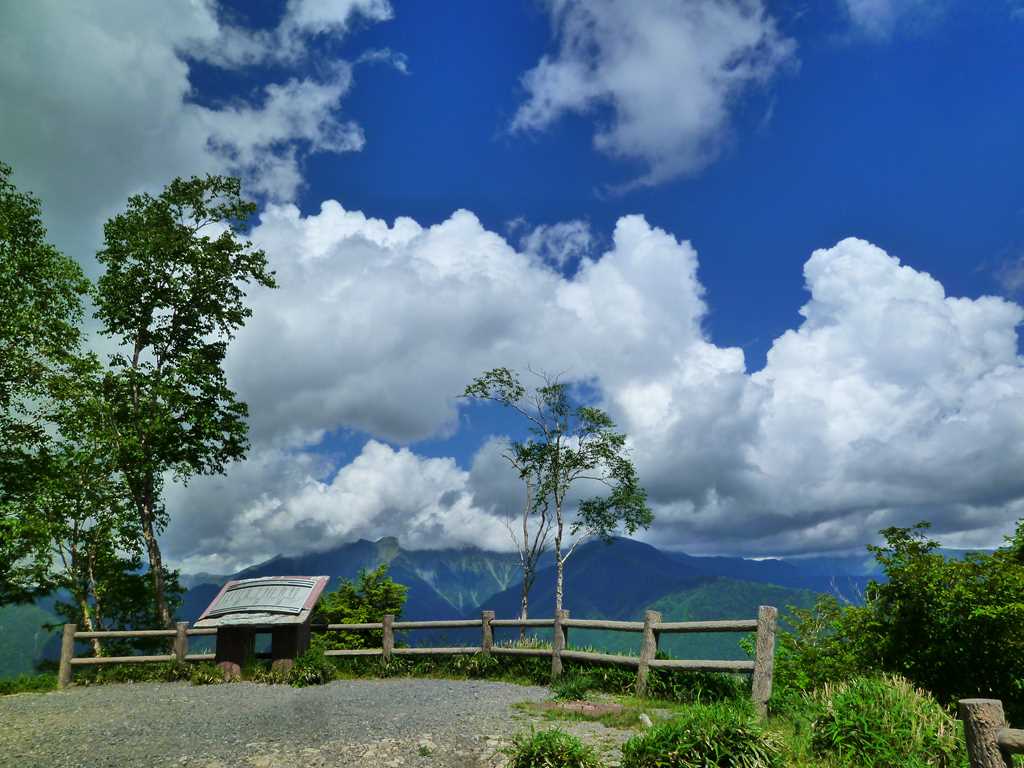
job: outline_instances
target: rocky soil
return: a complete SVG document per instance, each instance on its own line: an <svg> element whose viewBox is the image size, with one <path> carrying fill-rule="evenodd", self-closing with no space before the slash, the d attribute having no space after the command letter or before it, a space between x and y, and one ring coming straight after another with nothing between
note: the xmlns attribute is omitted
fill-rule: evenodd
<svg viewBox="0 0 1024 768"><path fill-rule="evenodd" d="M183 766L190 768L341 768L367 767L500 768L506 760L499 750L518 732L554 727L536 711L525 712L512 706L521 702L538 702L551 698L549 689L471 680L394 679L390 680L347 680L304 689L243 683L197 687L184 683L150 683L94 686L50 693L0 697L0 766L71 768ZM618 746L632 733L593 722L561 722L557 725L599 748L611 766L618 762Z"/></svg>

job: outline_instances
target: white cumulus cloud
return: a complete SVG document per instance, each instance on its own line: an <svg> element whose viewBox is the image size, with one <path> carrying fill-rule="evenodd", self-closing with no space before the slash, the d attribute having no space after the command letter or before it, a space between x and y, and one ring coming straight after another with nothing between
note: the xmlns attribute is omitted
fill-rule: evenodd
<svg viewBox="0 0 1024 768"><path fill-rule="evenodd" d="M661 0L646 3L580 2L573 0L549 0L558 46L556 54L546 54L521 79L528 96L510 123L513 131L541 131L567 113L596 115L595 147L602 153L641 161L647 169L633 184L650 185L699 170L717 156L727 138L730 116L736 100L747 88L768 82L786 62L794 60L795 42L782 34L759 0L697 0L683 4Z"/></svg>

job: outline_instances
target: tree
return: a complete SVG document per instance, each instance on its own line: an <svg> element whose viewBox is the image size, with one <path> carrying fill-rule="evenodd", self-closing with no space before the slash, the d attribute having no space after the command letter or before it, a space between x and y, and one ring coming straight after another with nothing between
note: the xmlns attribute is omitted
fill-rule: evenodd
<svg viewBox="0 0 1024 768"><path fill-rule="evenodd" d="M165 472L184 483L193 475L223 473L226 463L244 458L247 448L247 407L228 386L222 365L230 339L252 313L244 301L244 283L277 287L264 252L239 239L239 231L257 207L241 197L239 179L219 176L173 180L157 198L144 193L130 197L126 211L113 217L104 226L104 246L97 258L106 268L95 293L96 313L105 334L121 342L122 351L112 355L101 385L106 408L101 428L118 471L122 476L145 543L159 621L169 627L172 616L165 592L163 563L157 536L168 520L160 497Z"/></svg>
<svg viewBox="0 0 1024 768"><path fill-rule="evenodd" d="M388 566L385 562L372 571L360 570L357 585L349 580L343 580L335 591L324 594L318 602L314 614L314 622L327 624L374 623L380 622L384 614L391 614L398 618L404 605L408 589L405 585L396 583L387 575ZM332 630L318 635L324 648L369 648L380 647L382 640L382 632L344 632Z"/></svg>
<svg viewBox="0 0 1024 768"><path fill-rule="evenodd" d="M39 483L44 481L53 383L76 358L80 342L81 297L89 291L89 283L76 263L47 242L38 198L18 191L10 180L12 168L0 162L0 378L0 604L27 600L49 587L50 559L49 541L44 523L32 514L31 498Z"/></svg>
<svg viewBox="0 0 1024 768"><path fill-rule="evenodd" d="M567 385L550 376L541 374L542 384L529 393L514 372L502 367L489 370L468 385L463 396L496 402L521 414L529 422L531 437L515 449L515 457L538 480L534 494L536 505L548 505L554 516L554 552L556 569L555 610L560 611L563 605L564 566L581 542L595 536L607 541L621 525L630 534L651 524L654 516L646 503L646 492L640 485L636 471L628 455L625 434L616 432L614 421L601 409L581 405L574 407L570 401ZM570 490L582 481L606 486L607 492L583 499L570 510ZM573 541L567 548L563 548L567 530Z"/></svg>

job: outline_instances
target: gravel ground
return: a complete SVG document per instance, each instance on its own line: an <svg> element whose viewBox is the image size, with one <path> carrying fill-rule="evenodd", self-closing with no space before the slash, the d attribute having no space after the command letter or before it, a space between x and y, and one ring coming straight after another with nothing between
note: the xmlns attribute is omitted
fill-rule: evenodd
<svg viewBox="0 0 1024 768"><path fill-rule="evenodd" d="M192 768L332 768L409 766L443 768L495 768L505 763L498 750L516 733L553 725L512 707L514 703L549 699L549 689L470 680L396 679L335 681L327 685L301 689L245 683L193 687L187 683L152 683L93 686L58 692L0 697L0 766L70 768L185 766ZM631 734L590 722L561 722L560 726L600 748L612 765L618 758L618 745Z"/></svg>

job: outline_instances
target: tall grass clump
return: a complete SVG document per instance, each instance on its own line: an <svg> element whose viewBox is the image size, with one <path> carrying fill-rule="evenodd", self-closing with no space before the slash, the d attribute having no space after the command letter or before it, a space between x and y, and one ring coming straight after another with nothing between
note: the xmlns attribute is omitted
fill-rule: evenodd
<svg viewBox="0 0 1024 768"><path fill-rule="evenodd" d="M845 682L826 685L812 697L821 709L812 724L811 747L816 754L828 757L835 765L862 768L887 768L898 765L904 768L957 768L968 765L961 724L927 692L916 688L903 677L888 676L860 677Z"/></svg>
<svg viewBox="0 0 1024 768"><path fill-rule="evenodd" d="M722 768L781 768L785 765L782 739L775 734L765 730L750 707L733 703L719 702L711 704L694 704L669 721L654 726L628 740L622 747L621 768L706 768L713 765Z"/></svg>
<svg viewBox="0 0 1024 768"><path fill-rule="evenodd" d="M585 745L576 737L557 728L550 730L516 735L511 745L501 751L510 758L506 768L602 768L602 762L592 747Z"/></svg>

